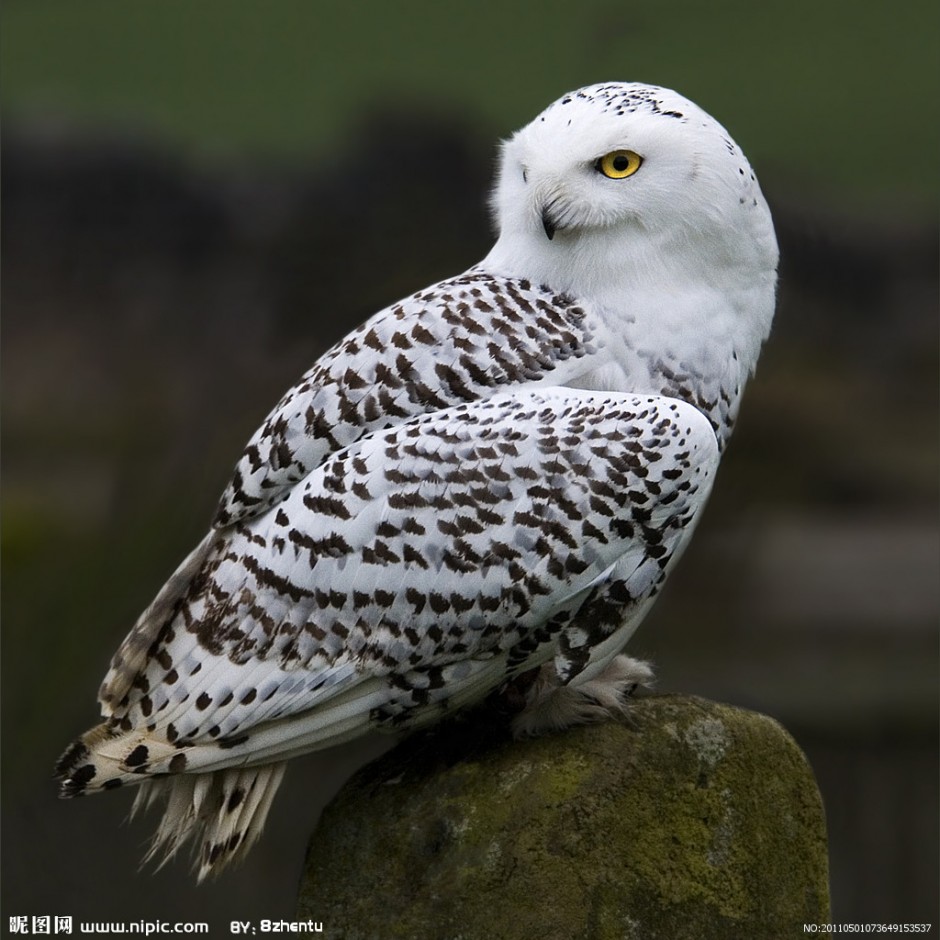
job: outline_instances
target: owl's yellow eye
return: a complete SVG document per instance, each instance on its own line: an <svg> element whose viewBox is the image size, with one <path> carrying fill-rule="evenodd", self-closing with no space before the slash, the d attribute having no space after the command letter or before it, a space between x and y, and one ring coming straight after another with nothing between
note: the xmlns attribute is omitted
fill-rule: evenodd
<svg viewBox="0 0 940 940"><path fill-rule="evenodd" d="M598 171L607 177L613 179L622 179L633 175L639 168L642 163L642 158L635 152L628 150L617 150L600 157L595 166Z"/></svg>

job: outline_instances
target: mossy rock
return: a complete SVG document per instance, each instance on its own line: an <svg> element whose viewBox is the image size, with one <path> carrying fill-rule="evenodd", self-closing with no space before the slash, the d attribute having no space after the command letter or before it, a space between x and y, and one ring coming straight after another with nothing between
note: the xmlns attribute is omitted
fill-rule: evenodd
<svg viewBox="0 0 940 940"><path fill-rule="evenodd" d="M412 738L356 775L326 810L312 838L300 891L298 918L323 922L325 936L353 940L412 938L419 940L569 940L573 937L650 940L756 940L803 935L803 924L828 921L828 869L824 815L814 777L801 751L780 725L766 716L695 698L665 695L634 700L629 723L608 722L524 741L511 741L479 717L453 722Z"/></svg>

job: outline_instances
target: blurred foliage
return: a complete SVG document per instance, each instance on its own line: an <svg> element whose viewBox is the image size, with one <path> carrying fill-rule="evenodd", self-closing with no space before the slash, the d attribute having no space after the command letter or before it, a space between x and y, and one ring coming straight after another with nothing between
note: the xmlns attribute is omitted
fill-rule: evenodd
<svg viewBox="0 0 940 940"><path fill-rule="evenodd" d="M0 102L14 113L37 108L158 133L200 153L249 153L297 159L338 153L337 141L353 129L361 106L403 102L441 114L466 113L492 132L507 134L563 91L599 80L640 80L675 87L724 120L757 166L779 170L801 185L837 186L850 196L883 192L914 197L937 194L938 111L935 58L940 6L931 0L887 4L873 0L796 0L777 2L675 0L659 4L623 4L605 0L522 2L479 0L473 3L276 0L261 3L238 0L137 0L7 0L2 12ZM381 138L374 139L374 172L381 173Z"/></svg>

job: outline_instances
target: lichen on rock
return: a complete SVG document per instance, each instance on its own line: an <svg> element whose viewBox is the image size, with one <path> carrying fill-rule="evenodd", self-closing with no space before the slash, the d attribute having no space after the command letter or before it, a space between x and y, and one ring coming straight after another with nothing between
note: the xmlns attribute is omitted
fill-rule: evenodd
<svg viewBox="0 0 940 940"><path fill-rule="evenodd" d="M355 775L325 812L312 838L300 891L299 916L323 923L326 936L355 940L393 938L518 940L580 937L616 940L757 940L802 935L802 924L828 919L828 867L823 809L812 773L794 740L773 720L755 713L694 698L664 695L634 700L628 721L589 725L536 739L513 741L490 721L470 715L413 737Z"/></svg>

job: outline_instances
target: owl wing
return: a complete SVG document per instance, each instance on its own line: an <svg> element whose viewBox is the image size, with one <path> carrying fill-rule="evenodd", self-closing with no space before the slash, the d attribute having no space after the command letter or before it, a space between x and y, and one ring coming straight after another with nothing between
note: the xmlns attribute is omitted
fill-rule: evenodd
<svg viewBox="0 0 940 940"><path fill-rule="evenodd" d="M594 339L601 326L569 297L525 280L497 277L473 268L466 274L440 283L382 311L327 352L281 400L249 442L222 497L212 529L178 569L139 618L115 654L98 694L106 718L129 692L128 682L140 672L161 629L180 603L189 582L219 540L225 541L227 528L265 513L328 458L368 433L398 424L413 416L486 397L508 384L564 385L600 364Z"/></svg>
<svg viewBox="0 0 940 940"><path fill-rule="evenodd" d="M663 568L683 543L709 490L719 453L709 421L693 407L676 400L559 389L523 390L409 419L392 429L370 433L311 472L272 509L228 530L213 548L111 716L117 738L107 753L148 755L123 774L265 762L338 742L378 723L414 723L479 697L513 674L553 658L562 633L576 628L577 610L616 571L618 591L630 593L639 611Z"/></svg>
<svg viewBox="0 0 940 940"><path fill-rule="evenodd" d="M588 368L584 360L595 358L594 327L588 314L569 297L520 279L501 278L473 269L467 274L442 282L378 313L322 356L277 405L251 439L220 502L214 524L220 528L264 512L332 453L349 445L369 431L391 426L408 418L493 394L502 386L538 383L560 386Z"/></svg>

